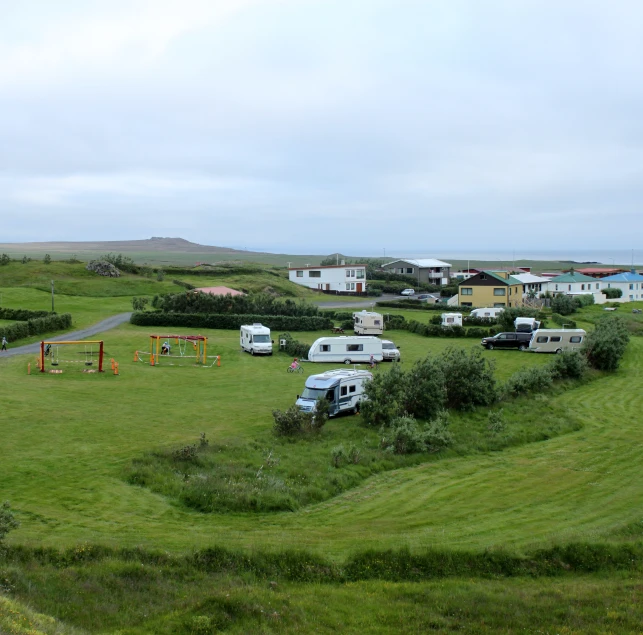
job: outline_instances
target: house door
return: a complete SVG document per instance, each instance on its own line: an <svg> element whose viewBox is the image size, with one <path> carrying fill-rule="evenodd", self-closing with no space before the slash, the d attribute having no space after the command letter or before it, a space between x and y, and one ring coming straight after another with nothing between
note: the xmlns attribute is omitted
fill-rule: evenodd
<svg viewBox="0 0 643 635"><path fill-rule="evenodd" d="M356 283L356 289L357 293L361 293L363 288L363 284L361 283Z"/></svg>

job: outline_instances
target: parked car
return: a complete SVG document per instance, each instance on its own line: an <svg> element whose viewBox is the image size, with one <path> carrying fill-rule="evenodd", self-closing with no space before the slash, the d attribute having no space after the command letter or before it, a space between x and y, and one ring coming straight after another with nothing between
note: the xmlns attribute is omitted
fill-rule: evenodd
<svg viewBox="0 0 643 635"><path fill-rule="evenodd" d="M430 303L438 303L441 299L439 295L437 294L420 294L416 296L415 295L415 299L425 302Z"/></svg>
<svg viewBox="0 0 643 635"><path fill-rule="evenodd" d="M406 296L411 296L415 294L415 293L414 289L403 289L405 290L401 291L401 295Z"/></svg>
<svg viewBox="0 0 643 635"><path fill-rule="evenodd" d="M388 340L382 340L382 352L384 361L400 361L400 353L399 349L392 341Z"/></svg>
<svg viewBox="0 0 643 635"><path fill-rule="evenodd" d="M528 350L530 341L532 336L531 332L527 333L521 332L503 332L491 337L483 338L481 342L482 346L489 350L496 348L508 349L513 348L523 351Z"/></svg>

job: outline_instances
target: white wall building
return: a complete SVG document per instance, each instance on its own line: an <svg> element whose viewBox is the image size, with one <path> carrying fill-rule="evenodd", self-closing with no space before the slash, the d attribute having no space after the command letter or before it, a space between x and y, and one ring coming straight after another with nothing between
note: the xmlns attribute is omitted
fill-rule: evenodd
<svg viewBox="0 0 643 635"><path fill-rule="evenodd" d="M630 272L622 273L606 277L601 279L602 288L615 288L622 290L622 297L616 300L621 302L638 301L643 300L643 276L638 273L634 269Z"/></svg>
<svg viewBox="0 0 643 635"><path fill-rule="evenodd" d="M523 296L527 296L532 292L536 294L536 298L547 290L547 285L551 279L537 276L530 273L525 273L523 274L512 274L512 277L520 281L523 286Z"/></svg>
<svg viewBox="0 0 643 635"><path fill-rule="evenodd" d="M435 259L400 259L382 265L382 269L396 274L413 276L418 283L428 283L438 285L447 285L450 281L450 274L451 264Z"/></svg>
<svg viewBox="0 0 643 635"><path fill-rule="evenodd" d="M592 294L596 304L603 304L606 300L605 296L600 290L603 283L603 279L598 279L573 271L555 277L549 280L546 289L553 295L561 294L573 296L577 295Z"/></svg>
<svg viewBox="0 0 643 635"><path fill-rule="evenodd" d="M289 268L289 280L312 289L328 292L343 293L366 293L366 265L342 265L294 267Z"/></svg>

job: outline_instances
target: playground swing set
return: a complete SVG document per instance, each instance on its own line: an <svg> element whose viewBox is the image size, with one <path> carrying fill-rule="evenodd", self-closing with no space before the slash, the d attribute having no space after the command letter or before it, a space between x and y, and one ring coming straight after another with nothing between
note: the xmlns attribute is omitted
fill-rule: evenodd
<svg viewBox="0 0 643 635"><path fill-rule="evenodd" d="M135 351L134 360L147 363L151 366L182 366L181 361L194 360L194 365L205 367L220 366L220 355L215 356L214 361L208 366L207 361L207 337L199 335L163 335L151 334L150 339L150 351Z"/></svg>
<svg viewBox="0 0 643 635"><path fill-rule="evenodd" d="M102 340L92 341L86 340L78 341L40 341L40 353L36 361L38 369L41 373L61 374L63 370L60 366L66 367L67 364L83 364L82 373L104 373L103 365L104 361L104 344ZM118 376L118 362L111 358L111 368L114 374ZM65 355L69 350L68 346L78 346L83 348L75 353ZM81 357L77 359L65 359L65 357L71 357L76 355ZM31 363L28 367L29 375L31 370ZM61 359L61 346L63 350L63 356Z"/></svg>

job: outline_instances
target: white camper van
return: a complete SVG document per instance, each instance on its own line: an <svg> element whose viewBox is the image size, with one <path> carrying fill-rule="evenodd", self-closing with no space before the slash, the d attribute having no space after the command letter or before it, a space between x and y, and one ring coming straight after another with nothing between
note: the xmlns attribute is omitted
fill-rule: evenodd
<svg viewBox="0 0 643 635"><path fill-rule="evenodd" d="M532 317L518 317L514 320L514 324L516 332L532 332L536 330L540 327L540 321L539 321Z"/></svg>
<svg viewBox="0 0 643 635"><path fill-rule="evenodd" d="M498 318L499 314L504 310L502 307L495 307L491 308L479 308L473 309L470 313L470 317L483 318L490 318L494 319Z"/></svg>
<svg viewBox="0 0 643 635"><path fill-rule="evenodd" d="M462 313L441 313L442 322L441 326L462 326Z"/></svg>
<svg viewBox="0 0 643 635"><path fill-rule="evenodd" d="M574 351L580 349L586 336L586 331L582 329L538 329L533 332L529 346L529 350L542 353L548 352L555 353L560 353L563 351Z"/></svg>
<svg viewBox="0 0 643 635"><path fill-rule="evenodd" d="M376 362L383 361L382 341L375 336L341 336L337 337L323 337L316 340L312 345L308 354L308 361L314 362L353 363L368 363L372 354Z"/></svg>
<svg viewBox="0 0 643 635"><path fill-rule="evenodd" d="M342 412L358 412L360 403L364 398L364 387L367 381L372 380L372 375L369 371L337 369L308 377L303 393L297 399L296 404L301 411L312 412L316 407L316 401L320 398L326 398L330 402L329 415L334 416Z"/></svg>
<svg viewBox="0 0 643 635"><path fill-rule="evenodd" d="M272 345L270 329L259 323L249 325L242 325L240 328L240 344L243 351L249 352L253 355L263 354L272 355Z"/></svg>
<svg viewBox="0 0 643 635"><path fill-rule="evenodd" d="M354 332L358 335L382 335L384 328L383 316L376 312L369 312L364 310L362 311L353 313L354 325Z"/></svg>

